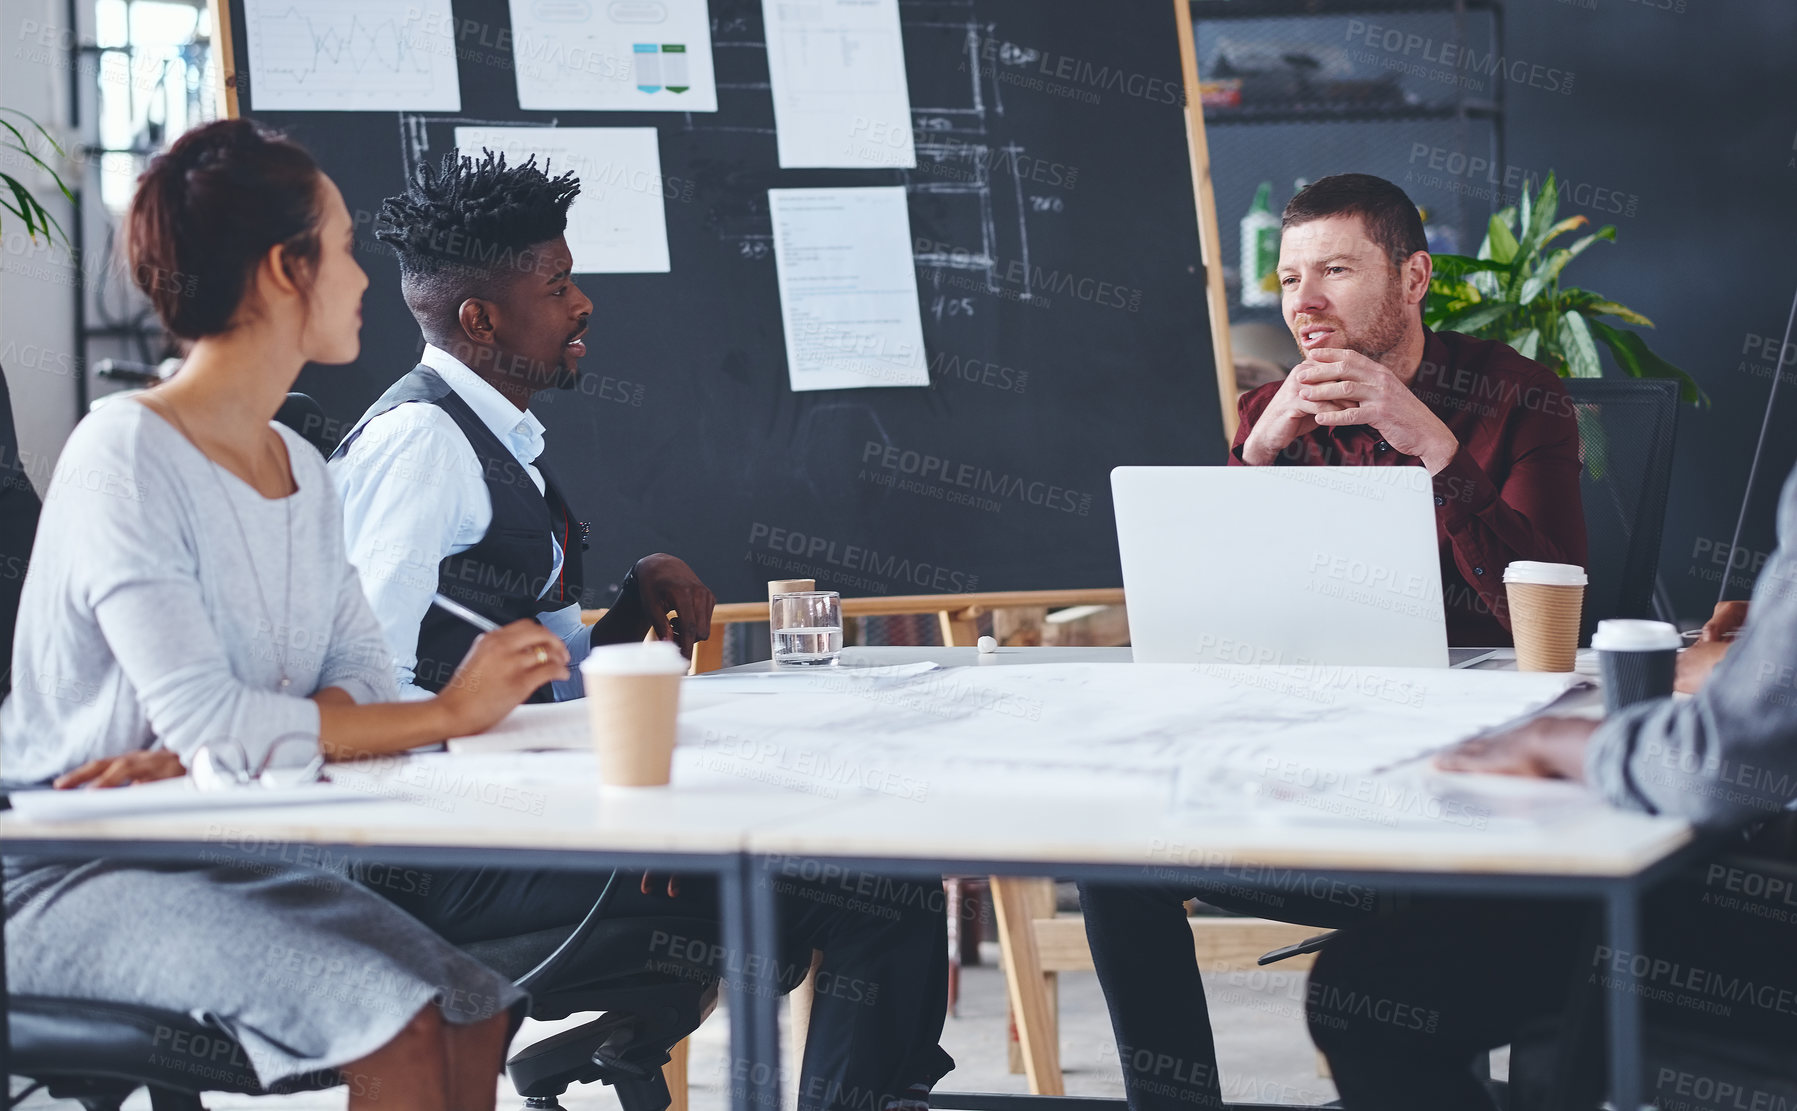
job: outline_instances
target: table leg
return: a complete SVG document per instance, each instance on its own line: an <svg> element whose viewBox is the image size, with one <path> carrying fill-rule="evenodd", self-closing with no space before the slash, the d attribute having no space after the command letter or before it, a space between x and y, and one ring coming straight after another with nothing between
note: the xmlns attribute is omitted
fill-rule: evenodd
<svg viewBox="0 0 1797 1111"><path fill-rule="evenodd" d="M682 1040L669 1049L670 1061L663 1066L663 1075L670 1094L670 1103L667 1111L688 1111L689 1101L689 1079L690 1037Z"/></svg>
<svg viewBox="0 0 1797 1111"><path fill-rule="evenodd" d="M1028 878L994 876L991 881L991 894L996 916L1012 1013L1015 1018L1030 1092L1039 1095L1064 1095L1063 1080L1059 1062L1057 1025L1036 941L1034 926L1039 900L1032 895L1032 886L1042 882Z"/></svg>
<svg viewBox="0 0 1797 1111"><path fill-rule="evenodd" d="M1624 959L1611 963L1611 988L1606 994L1606 1014L1610 1089L1613 1107L1620 1111L1637 1111L1642 1105L1642 1084L1644 1075L1642 1010L1637 988L1640 982L1634 971L1634 957L1642 952L1640 944L1639 891L1633 883L1617 883L1610 886L1605 902L1607 940L1613 954Z"/></svg>
<svg viewBox="0 0 1797 1111"><path fill-rule="evenodd" d="M781 1111L779 1020L780 991L776 976L778 945L774 892L769 874L761 858L743 854L736 869L727 875L721 895L726 952L741 959L727 958L731 1044L730 1090L732 1111Z"/></svg>
<svg viewBox="0 0 1797 1111"><path fill-rule="evenodd" d="M958 1001L961 964L961 918L964 904L963 895L963 881L956 877L945 877L943 881L947 916L948 972L948 987L947 1008L949 1018L958 1017Z"/></svg>

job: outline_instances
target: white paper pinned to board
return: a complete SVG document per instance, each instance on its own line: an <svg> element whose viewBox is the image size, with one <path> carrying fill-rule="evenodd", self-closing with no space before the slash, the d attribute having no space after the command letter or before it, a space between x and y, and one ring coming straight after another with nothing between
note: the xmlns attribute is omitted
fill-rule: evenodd
<svg viewBox="0 0 1797 1111"><path fill-rule="evenodd" d="M244 0L248 55L254 82L249 89L255 111L461 111L454 17L448 0Z"/></svg>
<svg viewBox="0 0 1797 1111"><path fill-rule="evenodd" d="M777 132L779 163L782 168L915 168L916 160L898 0L763 0L764 23Z"/></svg>
<svg viewBox="0 0 1797 1111"><path fill-rule="evenodd" d="M791 387L795 391L873 387L924 386L929 385L905 188L769 189L777 274Z"/></svg>
<svg viewBox="0 0 1797 1111"><path fill-rule="evenodd" d="M510 0L513 57L520 108L533 110L716 112L717 99L707 0Z"/></svg>

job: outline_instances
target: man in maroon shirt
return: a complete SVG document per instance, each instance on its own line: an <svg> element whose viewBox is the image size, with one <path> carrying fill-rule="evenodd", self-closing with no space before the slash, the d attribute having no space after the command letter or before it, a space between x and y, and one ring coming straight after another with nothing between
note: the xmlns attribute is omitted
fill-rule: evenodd
<svg viewBox="0 0 1797 1111"><path fill-rule="evenodd" d="M1584 564L1586 545L1580 497L1578 425L1568 392L1553 373L1503 345L1423 328L1420 307L1428 289L1432 267L1417 209L1397 186L1374 176L1347 174L1322 178L1299 193L1285 209L1279 271L1285 318L1306 357L1285 380L1245 394L1231 463L1246 465L1421 465L1433 475L1449 639L1462 646L1510 643L1501 573L1514 558ZM1364 884L1332 881L1300 871L1246 868L1204 882L1083 882L1080 889L1086 931L1118 1044L1130 1111L1192 1111L1224 1107L1206 1001L1182 901L1193 897L1237 912L1326 927L1342 927L1372 916L1381 904L1380 894Z"/></svg>
<svg viewBox="0 0 1797 1111"><path fill-rule="evenodd" d="M1417 210L1398 186L1371 175L1341 174L1320 179L1297 194L1284 210L1279 276L1284 318L1305 356L1282 383L1269 383L1242 396L1232 465L1424 465L1433 477L1448 639L1454 645L1505 645L1511 642L1502 576L1506 564L1521 559L1585 565L1586 543L1579 485L1579 437L1569 392L1552 372L1503 344L1423 327L1420 308L1429 288L1431 264Z"/></svg>

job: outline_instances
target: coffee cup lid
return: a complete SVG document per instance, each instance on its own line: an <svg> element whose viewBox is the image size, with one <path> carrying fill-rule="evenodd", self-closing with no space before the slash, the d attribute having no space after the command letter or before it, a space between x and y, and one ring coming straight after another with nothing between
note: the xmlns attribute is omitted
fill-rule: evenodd
<svg viewBox="0 0 1797 1111"><path fill-rule="evenodd" d="M1504 569L1503 582L1558 586L1583 586L1587 584L1586 570L1576 565L1533 561L1513 561Z"/></svg>
<svg viewBox="0 0 1797 1111"><path fill-rule="evenodd" d="M685 674L689 668L688 662L673 644L665 641L653 641L593 647L579 665L585 675L648 675Z"/></svg>
<svg viewBox="0 0 1797 1111"><path fill-rule="evenodd" d="M1666 622L1632 619L1607 619L1599 622L1592 639L1592 648L1601 651L1656 651L1682 648L1683 640L1675 626Z"/></svg>

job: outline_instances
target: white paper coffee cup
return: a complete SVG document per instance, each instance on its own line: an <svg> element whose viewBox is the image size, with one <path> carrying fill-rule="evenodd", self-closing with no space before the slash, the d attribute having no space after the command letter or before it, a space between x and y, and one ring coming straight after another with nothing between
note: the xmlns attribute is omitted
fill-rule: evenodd
<svg viewBox="0 0 1797 1111"><path fill-rule="evenodd" d="M1587 574L1582 566L1532 561L1514 561L1507 566L1503 576L1518 667L1520 671L1567 672L1574 670Z"/></svg>
<svg viewBox="0 0 1797 1111"><path fill-rule="evenodd" d="M1583 587L1587 585L1588 579L1585 569L1577 565L1532 561L1513 561L1506 566L1503 577L1505 584L1522 583L1551 586L1572 586Z"/></svg>
<svg viewBox="0 0 1797 1111"><path fill-rule="evenodd" d="M664 641L594 647L580 664L588 708L590 728L602 784L609 786L662 786L670 783L672 754L675 746L680 684L689 667L677 648Z"/></svg>

